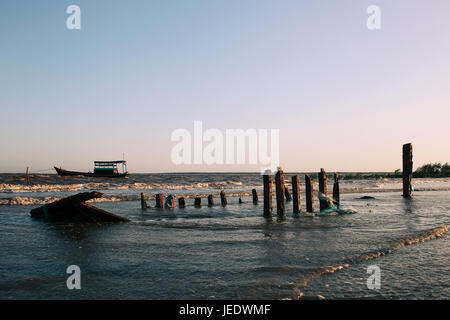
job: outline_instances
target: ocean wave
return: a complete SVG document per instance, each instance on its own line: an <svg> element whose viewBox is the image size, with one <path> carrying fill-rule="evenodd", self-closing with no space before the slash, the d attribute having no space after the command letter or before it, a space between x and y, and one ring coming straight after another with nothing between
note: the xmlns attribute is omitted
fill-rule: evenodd
<svg viewBox="0 0 450 320"><path fill-rule="evenodd" d="M20 206L37 205L42 205L54 202L63 198L59 197L46 197L42 198L24 197L14 197L10 198L0 198L0 205ZM96 198L86 201L88 203L117 202L129 200L138 200L138 196L121 196L119 197L113 196L109 197Z"/></svg>
<svg viewBox="0 0 450 320"><path fill-rule="evenodd" d="M88 182L90 183L64 184L37 184L33 185L17 184L0 184L0 193L31 193L54 192L72 192L84 190L151 190L155 189L164 190L215 189L235 189L240 188L244 184L241 182L204 182L183 184L157 183L147 183L137 182L124 184L104 183Z"/></svg>
<svg viewBox="0 0 450 320"><path fill-rule="evenodd" d="M41 205L59 200L59 198L53 197L47 197L43 199L38 198L20 197L15 197L11 198L6 198L0 199L0 205L20 206L33 205Z"/></svg>
<svg viewBox="0 0 450 320"><path fill-rule="evenodd" d="M97 186L81 187L78 185L58 186L51 186L55 188L48 188L37 185L38 186L25 186L26 188L19 191L12 189L7 190L14 190L7 193L30 193L35 192L36 196L24 197L20 196L0 198L0 205L9 205L13 206L26 205L40 205L62 199L68 195L57 196L59 192L75 192L87 190L94 191L98 191ZM176 198L183 197L186 199L192 199L196 197L206 198L211 193L216 200L220 198L218 191L223 189L204 189L186 188L189 193L183 194L171 194ZM132 194L120 194L103 196L102 198L90 200L87 202L109 202L132 201L140 200L140 192ZM253 186L244 189L240 187L238 191L230 191L231 189L225 189L226 197L247 197L252 195L251 188L257 189L258 196L263 196L262 187ZM370 190L362 188L345 188L341 190L341 194L383 193L394 192L400 192L402 189L390 189ZM164 188L166 189L155 188L159 191L152 194L146 194L146 200L154 200L157 193L162 193L166 196L170 194L170 190L177 190L183 188ZM450 188L421 188L415 190L415 192L430 191L450 191ZM57 195L44 197L38 195L43 192L53 192ZM141 188L135 191L147 189ZM159 190L167 190L169 191L163 192ZM40 190L38 193L34 190Z"/></svg>
<svg viewBox="0 0 450 320"><path fill-rule="evenodd" d="M85 184L57 185L59 184L51 185L48 184L44 185L39 184L35 185L10 184L0 184L0 193L15 193L38 192L70 192L79 191L85 188Z"/></svg>
<svg viewBox="0 0 450 320"><path fill-rule="evenodd" d="M386 248L382 248L376 251L365 253L353 258L346 260L342 264L334 266L327 266L318 268L306 276L295 283L293 289L294 293L292 298L285 298L288 299L301 299L303 296L301 289L305 287L314 280L324 275L331 274L340 271L358 263L374 259L394 252L406 246L412 245L423 242L441 238L449 230L447 225L442 226L427 230L414 236L401 239Z"/></svg>
<svg viewBox="0 0 450 320"><path fill-rule="evenodd" d="M52 196L46 197L23 197L18 196L14 197L0 198L0 205L18 206L37 205L42 205L47 204L61 199L65 197ZM104 196L101 198L97 198L86 201L86 202L91 203L117 202L126 201L136 201L140 200L140 194L136 193L137 194L128 194L120 195ZM175 196L175 198L182 197L186 199L193 199L197 197L203 198L207 198L210 193L200 194L194 193L196 194L191 194ZM240 192L226 193L226 197L242 197L249 196L253 193L249 192ZM146 200L154 200L156 197L155 193L151 195L146 195ZM218 193L213 195L214 198L220 198L220 195Z"/></svg>

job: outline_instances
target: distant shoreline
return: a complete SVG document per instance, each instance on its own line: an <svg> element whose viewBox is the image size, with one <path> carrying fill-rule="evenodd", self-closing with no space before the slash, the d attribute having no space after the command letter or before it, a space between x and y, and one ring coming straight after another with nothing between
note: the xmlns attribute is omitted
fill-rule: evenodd
<svg viewBox="0 0 450 320"><path fill-rule="evenodd" d="M341 180L353 180L372 179L374 180L386 178L402 178L402 172L337 172ZM215 174L220 175L262 175L258 172L134 172L129 175L213 175ZM415 172L413 174L413 178L450 178L450 174L432 175L425 175L421 173ZM303 175L308 174L313 178L317 178L318 174L317 172L283 172L287 176L295 174ZM57 176L57 173L35 173L31 172L30 177L42 175ZM24 173L13 173L8 172L4 173L0 173L0 175L15 176L20 177L24 176ZM335 172L333 171L327 173L327 178L332 179Z"/></svg>
<svg viewBox="0 0 450 320"><path fill-rule="evenodd" d="M334 173L338 173L341 180L379 179L388 178L402 178L402 173L399 168L393 172L380 171L378 172L357 172L328 171L327 175L328 179L333 178ZM450 164L448 163L443 164L439 163L429 163L418 168L413 173L413 178L450 178ZM132 175L149 175L153 174L166 175L211 175L215 174L222 175L261 175L261 172L158 172L141 173L135 172L137 173L129 173ZM285 175L300 174L308 174L315 180L318 176L318 172L295 172L285 171ZM48 173L41 171L35 172L31 171L29 176L44 175L58 175L54 172ZM2 175L23 176L25 173L0 173ZM44 171L50 171L50 169Z"/></svg>

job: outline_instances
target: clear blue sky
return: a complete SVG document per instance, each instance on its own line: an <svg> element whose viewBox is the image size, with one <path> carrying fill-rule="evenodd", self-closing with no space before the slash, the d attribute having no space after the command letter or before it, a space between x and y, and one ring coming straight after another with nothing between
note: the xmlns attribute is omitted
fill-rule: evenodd
<svg viewBox="0 0 450 320"><path fill-rule="evenodd" d="M394 170L401 167L401 145L406 142L414 143L415 165L433 161L450 161L450 31L450 1L375 0L369 1L232 0L88 1L31 1L13 0L0 2L0 172L23 172L27 165L38 171L58 164L68 169L91 170L93 160L121 158L124 151L131 172L204 171L259 171L255 166L175 166L170 161L171 132L178 128L192 129L194 120L202 120L205 128L280 129L280 161L285 170L315 171L322 167L330 171L377 171ZM66 25L66 8L73 3L81 7L81 30L67 30ZM371 31L366 28L367 8L371 3L381 7L381 30Z"/></svg>

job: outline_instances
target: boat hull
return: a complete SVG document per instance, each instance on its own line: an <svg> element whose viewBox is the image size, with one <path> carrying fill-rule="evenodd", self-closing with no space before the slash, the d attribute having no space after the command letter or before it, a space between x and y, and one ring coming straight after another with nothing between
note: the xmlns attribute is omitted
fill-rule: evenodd
<svg viewBox="0 0 450 320"><path fill-rule="evenodd" d="M54 167L58 175L63 176L75 176L94 177L115 178L126 178L129 176L129 172L113 174L102 173L82 172L72 171L66 170L62 168Z"/></svg>

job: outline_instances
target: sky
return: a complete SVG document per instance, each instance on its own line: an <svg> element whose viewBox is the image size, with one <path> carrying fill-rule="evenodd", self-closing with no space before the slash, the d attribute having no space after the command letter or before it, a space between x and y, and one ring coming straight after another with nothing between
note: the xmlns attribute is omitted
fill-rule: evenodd
<svg viewBox="0 0 450 320"><path fill-rule="evenodd" d="M130 172L259 171L259 165L175 165L171 159L171 150L177 144L170 139L173 131L181 127L193 132L194 121L201 120L205 129L280 129L280 164L285 171L317 171L322 167L329 171L393 171L401 167L402 144L413 142L415 167L431 162L450 162L450 34L450 1L388 0L355 1L245 0L164 0L156 1L57 0L29 1L0 1L0 172L24 172L28 165L33 173L51 168L55 165L74 170L91 170L94 160L121 160L124 152ZM66 8L73 3L81 8L81 30L68 30ZM381 30L369 30L365 24L369 16L365 10L373 3L381 8Z"/></svg>

